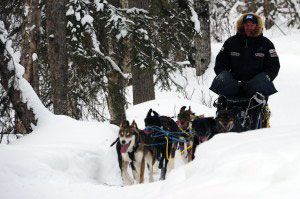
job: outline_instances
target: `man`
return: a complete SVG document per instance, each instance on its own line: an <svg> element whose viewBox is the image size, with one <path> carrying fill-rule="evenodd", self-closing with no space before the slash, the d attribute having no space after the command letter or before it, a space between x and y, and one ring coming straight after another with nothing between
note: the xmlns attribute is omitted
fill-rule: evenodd
<svg viewBox="0 0 300 199"><path fill-rule="evenodd" d="M227 97L252 97L257 91L265 96L269 96L277 92L272 81L275 79L279 71L280 65L278 57L273 43L262 34L263 26L263 22L261 17L255 14L246 13L242 15L237 22L237 34L226 40L222 48L216 58L215 68L214 69L217 76L214 80L210 88L214 92L220 95L223 95Z"/></svg>

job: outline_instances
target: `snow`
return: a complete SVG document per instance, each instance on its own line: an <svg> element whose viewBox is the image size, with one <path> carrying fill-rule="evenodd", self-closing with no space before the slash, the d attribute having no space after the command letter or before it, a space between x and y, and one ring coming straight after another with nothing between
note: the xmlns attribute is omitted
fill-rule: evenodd
<svg viewBox="0 0 300 199"><path fill-rule="evenodd" d="M149 12L147 10L134 7L132 8L126 9L126 12L129 13L141 13L148 14Z"/></svg>
<svg viewBox="0 0 300 199"><path fill-rule="evenodd" d="M300 7L299 3L296 2L296 0L291 0L291 2L294 6L294 9L298 12L296 13L300 13Z"/></svg>
<svg viewBox="0 0 300 199"><path fill-rule="evenodd" d="M4 22L0 20L0 32L1 36L0 34L1 38L0 39L3 40L4 39L2 35L3 34L5 34L3 33L7 34L7 30L6 32L4 25Z"/></svg>
<svg viewBox="0 0 300 199"><path fill-rule="evenodd" d="M100 3L100 0L94 0L94 2L96 6L96 11L101 11L99 10L103 11L104 7L104 3ZM108 3L106 1L103 2Z"/></svg>
<svg viewBox="0 0 300 199"><path fill-rule="evenodd" d="M84 16L81 20L81 24L84 25L87 23L90 24L92 24L94 19L93 17L87 14L85 15Z"/></svg>
<svg viewBox="0 0 300 199"><path fill-rule="evenodd" d="M32 56L32 60L35 61L38 59L38 55L35 53L33 53Z"/></svg>
<svg viewBox="0 0 300 199"><path fill-rule="evenodd" d="M81 19L81 17L80 12L75 12L75 16L77 21L80 21Z"/></svg>
<svg viewBox="0 0 300 199"><path fill-rule="evenodd" d="M66 16L74 15L75 11L74 12L73 6L69 6L69 8L66 13Z"/></svg>
<svg viewBox="0 0 300 199"><path fill-rule="evenodd" d="M25 17L28 16L28 15L30 11L30 7L26 4L24 10L24 15Z"/></svg>
<svg viewBox="0 0 300 199"><path fill-rule="evenodd" d="M144 40L148 40L149 39L148 35L148 31L147 31L144 29L138 29L137 31L144 35Z"/></svg>
<svg viewBox="0 0 300 199"><path fill-rule="evenodd" d="M117 40L121 40L119 39L124 38L128 35L128 30L124 29L121 29L119 34L117 35L116 36Z"/></svg>
<svg viewBox="0 0 300 199"><path fill-rule="evenodd" d="M191 20L194 24L194 29L199 35L200 33L200 22L198 16L198 15L192 6L189 6L189 8L191 12L192 16L191 15ZM190 4L191 3L193 2L190 0Z"/></svg>
<svg viewBox="0 0 300 199"><path fill-rule="evenodd" d="M69 20L67 23L67 27L73 27L73 22L72 24Z"/></svg>
<svg viewBox="0 0 300 199"><path fill-rule="evenodd" d="M105 59L111 64L112 68L120 73L126 78L128 77L128 75L123 73L120 68L111 58L111 57L103 55L105 54L103 53L102 53L99 47L100 45L100 43L97 39L97 37L94 31L92 33L92 39L94 48L96 53L97 53Z"/></svg>
<svg viewBox="0 0 300 199"><path fill-rule="evenodd" d="M26 81L20 77L20 87L24 92L24 96L36 112L40 120L32 133L7 145L0 145L0 198L7 199L14 199L18 198L27 199L85 198L94 199L116 198L129 199L139 198L154 199L200 198L263 199L267 198L278 199L299 197L300 163L300 136L299 131L300 125L298 117L300 102L299 98L300 86L298 61L300 54L300 33L296 32L287 36L269 37L274 43L280 59L281 67L279 75L274 82L279 92L269 98L269 104L272 112L271 121L271 128L240 133L219 134L209 141L200 145L197 149L195 161L185 165L178 156L176 160L175 169L169 172L165 181L159 181L137 185L123 187L119 170L115 148L109 146L117 137L119 127L106 123L76 121L66 116L54 115L45 109ZM127 111L127 116L130 121L136 120L139 128L144 128L143 120L148 110L152 108L162 115L175 116L183 105L190 106L196 114L214 115L215 109L202 105L209 98L216 99L216 95L207 90L214 76L213 69L214 59L223 44L212 44L212 63L204 76L200 78L195 76L195 70L191 68L185 68L183 77L178 75L173 78L187 89L185 93L167 92L156 91L156 100L134 106L130 105Z"/></svg>
<svg viewBox="0 0 300 199"><path fill-rule="evenodd" d="M22 102L27 103L28 109L32 108L33 112L34 112L41 123L45 120L47 120L50 115L52 115L52 113L47 109L44 106L37 95L33 90L31 86L28 81L26 81L23 77L25 70L23 66L19 64L20 57L20 53L18 52L14 52L13 48L12 47L12 42L11 40L7 40L6 35L7 34L3 34L0 38L5 45L6 51L9 57L11 58L8 64L8 69L10 70L14 70L16 74L16 76L12 76L10 80L9 79L9 84L13 86L17 89L23 90L22 91Z"/></svg>

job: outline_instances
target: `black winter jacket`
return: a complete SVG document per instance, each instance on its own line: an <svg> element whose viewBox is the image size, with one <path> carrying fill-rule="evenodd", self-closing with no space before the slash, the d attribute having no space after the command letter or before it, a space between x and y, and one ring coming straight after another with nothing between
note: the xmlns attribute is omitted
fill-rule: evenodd
<svg viewBox="0 0 300 199"><path fill-rule="evenodd" d="M275 48L272 42L261 34L256 37L248 37L242 33L238 33L234 36L233 36L226 40L221 50L217 56L214 70L217 75L224 71L228 71L232 73L235 79L245 81L252 79L256 75L262 72L266 72L269 77L273 81L277 75L279 71L280 66L279 59L276 52Z"/></svg>

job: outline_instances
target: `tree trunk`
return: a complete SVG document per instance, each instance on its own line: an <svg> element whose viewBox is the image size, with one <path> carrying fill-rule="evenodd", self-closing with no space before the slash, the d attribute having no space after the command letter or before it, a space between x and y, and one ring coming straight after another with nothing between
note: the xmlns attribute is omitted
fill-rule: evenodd
<svg viewBox="0 0 300 199"><path fill-rule="evenodd" d="M130 53L130 49L132 48L131 44L130 39L129 37L125 37L122 42L123 48L123 59L122 64L121 62L122 68L124 73L131 73L131 67L130 58L131 60ZM129 7L129 3L128 0L119 0L121 1L121 5L122 9L127 9Z"/></svg>
<svg viewBox="0 0 300 199"><path fill-rule="evenodd" d="M132 70L132 75L133 79L132 84L133 82L133 103L134 105L145 102L151 100L155 99L153 73L148 71L145 69L143 70L136 67L135 66Z"/></svg>
<svg viewBox="0 0 300 199"><path fill-rule="evenodd" d="M38 54L38 46L40 37L39 36L39 32L41 24L41 11L39 7L39 0L27 0L26 4L28 7L28 15L26 16L24 29L23 30L23 34L21 56L21 65L23 65L25 69L24 77L31 85L37 94L39 94L39 86L38 67L38 63L36 59Z"/></svg>
<svg viewBox="0 0 300 199"><path fill-rule="evenodd" d="M121 2L120 3L122 8L124 9L129 8L129 4L128 0L120 0Z"/></svg>
<svg viewBox="0 0 300 199"><path fill-rule="evenodd" d="M137 66L138 67L133 67L131 70L132 74L133 92L133 103L134 105L155 99L155 90L154 85L153 72L150 70L144 70ZM147 10L149 10L149 0L129 0L129 6L132 7L141 8ZM134 45L134 39L130 40L132 41ZM131 53L132 57L133 56L135 54Z"/></svg>
<svg viewBox="0 0 300 199"><path fill-rule="evenodd" d="M39 32L41 24L41 11L39 7L39 0L27 0L25 6L27 10L28 7L28 13L25 19L22 36L23 36L21 46L21 65L23 65L25 69L25 72L23 76L31 85L38 96L39 94L39 87L38 64L37 58L38 52L38 46L40 37L39 36ZM15 126L17 134L22 134L26 133L26 129L16 114L15 117Z"/></svg>
<svg viewBox="0 0 300 199"><path fill-rule="evenodd" d="M149 10L149 1L151 0L128 0L129 9L130 8L134 7L142 9Z"/></svg>
<svg viewBox="0 0 300 199"><path fill-rule="evenodd" d="M270 17L270 4L269 0L264 0L263 4L264 12L265 22L265 26L266 30L270 29L271 28L273 24L272 25L272 21Z"/></svg>
<svg viewBox="0 0 300 199"><path fill-rule="evenodd" d="M256 12L258 8L257 4L259 3L258 1L248 0L244 0L245 4L246 6L247 4L246 11L246 12L250 12L254 13Z"/></svg>
<svg viewBox="0 0 300 199"><path fill-rule="evenodd" d="M119 126L122 121L126 119L126 111L125 113L126 100L125 93L126 81L123 76L119 72L112 69L107 75L108 81L108 85L107 90L108 88L107 100L108 108L110 115L110 123L114 124ZM124 56L117 56L115 55L120 55L122 53L118 53L118 50L122 49L121 42L119 43L113 38L109 35L106 43L108 51L109 57L111 57L112 58L114 62L118 64L120 68L124 69L124 65L122 64L126 62L125 60L124 62ZM123 7L127 3L123 0L120 1L114 0L110 3L115 6L118 7L122 6ZM125 54L126 56L126 52L121 52Z"/></svg>
<svg viewBox="0 0 300 199"><path fill-rule="evenodd" d="M111 71L108 75L108 100L107 98L108 103L109 111L111 119L110 123L117 125L120 125L122 121L126 119L125 109L126 101L124 93L125 93L125 80L124 78L119 72L115 71Z"/></svg>
<svg viewBox="0 0 300 199"><path fill-rule="evenodd" d="M51 73L51 82L53 90L53 108L55 114L61 114L68 115L68 100L67 102L68 91L67 87L68 81L68 72L67 74L68 67L67 63L66 34L66 0L47 0L46 6L46 19L47 17L46 25L48 48L48 57Z"/></svg>
<svg viewBox="0 0 300 199"><path fill-rule="evenodd" d="M9 70L8 67L8 62L11 61L11 57L8 57L4 55L5 50L5 46L0 40L0 70L1 84L6 91L16 113L18 117L22 122L23 125L26 130L26 134L32 132L32 124L36 125L37 124L37 120L35 118L35 114L34 114L32 109L28 109L28 107L27 103L22 102L22 98L21 91L14 87L14 82L11 82L11 80L15 80L16 71L14 70Z"/></svg>
<svg viewBox="0 0 300 199"><path fill-rule="evenodd" d="M195 62L196 66L196 74L197 76L201 76L206 70L207 69L211 59L211 51L210 30L210 21L209 8L209 4L207 1L201 0L197 0L199 1L195 1L195 8L198 15L201 26L200 27L201 36L197 36L195 39L196 58Z"/></svg>

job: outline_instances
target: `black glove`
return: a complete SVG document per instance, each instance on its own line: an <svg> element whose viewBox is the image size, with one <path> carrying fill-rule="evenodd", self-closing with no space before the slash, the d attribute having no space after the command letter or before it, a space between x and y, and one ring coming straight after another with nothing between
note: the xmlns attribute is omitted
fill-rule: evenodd
<svg viewBox="0 0 300 199"><path fill-rule="evenodd" d="M215 77L210 88L209 89L219 95L223 95L227 97L235 97L237 96L239 92L239 88L238 81L235 79L233 77L231 73L227 71L222 71L220 74Z"/></svg>
<svg viewBox="0 0 300 199"><path fill-rule="evenodd" d="M256 92L258 92L266 96L269 96L277 92L278 92L275 87L269 76L265 72L261 72L255 76L250 80L249 81L245 81L243 88L244 93L249 97L253 96Z"/></svg>

